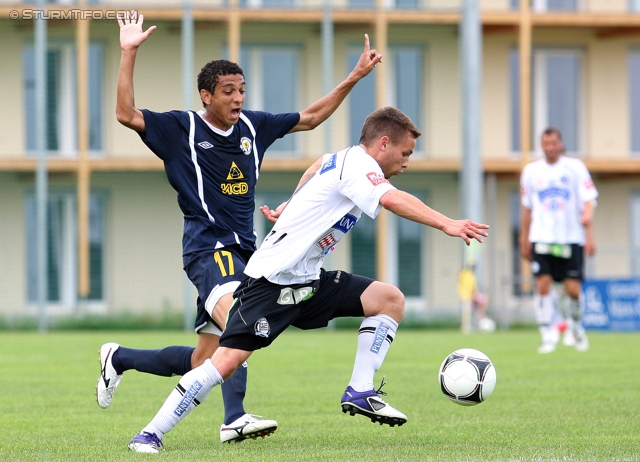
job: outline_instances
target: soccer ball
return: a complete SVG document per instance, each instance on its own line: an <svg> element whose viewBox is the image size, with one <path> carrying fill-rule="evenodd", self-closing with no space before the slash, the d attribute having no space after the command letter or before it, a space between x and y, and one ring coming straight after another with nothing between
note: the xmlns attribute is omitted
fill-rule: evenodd
<svg viewBox="0 0 640 462"><path fill-rule="evenodd" d="M491 333L495 331L496 329L496 323L492 319L485 317L478 321L478 329L480 332L487 333Z"/></svg>
<svg viewBox="0 0 640 462"><path fill-rule="evenodd" d="M454 403L465 406L471 406L481 403L491 395L496 383L496 371L490 359L483 353L474 349L467 348L457 350L446 357L439 368L439 381L442 392Z"/></svg>

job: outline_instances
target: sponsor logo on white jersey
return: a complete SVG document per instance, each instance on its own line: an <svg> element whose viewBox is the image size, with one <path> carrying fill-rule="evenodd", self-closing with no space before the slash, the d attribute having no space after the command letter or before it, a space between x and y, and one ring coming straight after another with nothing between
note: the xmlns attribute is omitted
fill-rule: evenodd
<svg viewBox="0 0 640 462"><path fill-rule="evenodd" d="M329 253L333 248L337 241L333 233L334 232L331 232L323 237L318 241L315 243L323 250L324 254L325 254Z"/></svg>
<svg viewBox="0 0 640 462"><path fill-rule="evenodd" d="M383 177L385 176L381 173L371 172L366 174L367 179L375 186L377 186L384 183L390 183Z"/></svg>

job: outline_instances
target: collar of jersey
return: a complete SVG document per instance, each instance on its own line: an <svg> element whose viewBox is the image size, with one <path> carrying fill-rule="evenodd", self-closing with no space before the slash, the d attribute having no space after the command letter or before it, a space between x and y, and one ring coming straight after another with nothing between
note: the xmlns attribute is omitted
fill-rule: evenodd
<svg viewBox="0 0 640 462"><path fill-rule="evenodd" d="M203 110L199 110L197 113L200 117L208 126L211 130L220 135L226 137L230 135L233 131L235 125L233 125L226 131L221 130L217 128L211 124L205 119L204 120L203 114L206 112Z"/></svg>

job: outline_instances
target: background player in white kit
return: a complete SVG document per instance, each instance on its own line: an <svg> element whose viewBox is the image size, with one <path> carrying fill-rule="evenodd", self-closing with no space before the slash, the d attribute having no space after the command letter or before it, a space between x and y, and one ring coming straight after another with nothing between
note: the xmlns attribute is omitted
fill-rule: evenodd
<svg viewBox="0 0 640 462"><path fill-rule="evenodd" d="M219 347L210 360L184 375L153 420L129 442L129 448L138 452L157 452L164 435L204 399L214 387L230 376L255 350L268 346L290 325L305 329L325 327L332 318L350 316L364 316L358 335L358 345L352 377L341 401L342 411L366 415L371 421L392 425L403 425L408 418L382 399L383 392L373 387L374 374L380 368L404 313L405 296L394 286L341 271L326 271L321 268L324 258L341 238L354 226L363 212L374 219L383 207L400 216L438 229L451 236L458 236L470 245L470 239L482 240L488 226L467 220L452 220L428 207L415 197L392 186L387 179L406 169L420 132L410 119L399 110L388 107L374 112L365 120L359 145L325 156L314 164L316 171L294 194L281 214L263 210L267 216L279 215L278 220L245 268L245 278L234 294L235 299Z"/></svg>
<svg viewBox="0 0 640 462"><path fill-rule="evenodd" d="M565 291L569 298L569 309L572 319L576 351L587 351L589 346L587 337L581 323L582 310L581 303L581 287L583 278L584 254L591 256L595 251L592 222L598 194L587 168L581 160L564 155L564 147L560 132L554 128L549 128L542 133L541 141L544 157L525 166L521 176L521 226L520 243L522 256L531 262L536 281L534 301L536 318L542 338L538 353L549 353L555 350L558 334L553 325L555 310L555 301L552 292L553 281L563 282Z"/></svg>

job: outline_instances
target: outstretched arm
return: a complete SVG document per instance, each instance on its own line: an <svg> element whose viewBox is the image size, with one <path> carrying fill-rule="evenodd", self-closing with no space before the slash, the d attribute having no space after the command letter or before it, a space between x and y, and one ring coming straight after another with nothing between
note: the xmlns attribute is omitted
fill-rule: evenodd
<svg viewBox="0 0 640 462"><path fill-rule="evenodd" d="M122 124L138 132L145 132L145 124L144 117L141 111L135 107L133 77L136 56L138 47L148 38L151 33L155 30L156 26L152 26L146 31L142 32L143 14L136 17L131 17L130 13L126 12L123 16L118 16L118 22L120 29L120 41L122 53L118 77L116 112L117 120Z"/></svg>
<svg viewBox="0 0 640 462"><path fill-rule="evenodd" d="M339 106L359 80L368 75L377 63L381 62L382 56L375 50L370 50L369 36L365 34L364 50L357 64L346 79L327 95L312 104L306 109L300 112L300 121L289 132L305 131L314 129L328 118Z"/></svg>
<svg viewBox="0 0 640 462"><path fill-rule="evenodd" d="M463 220L453 220L434 210L429 207L413 195L400 190L395 189L387 192L380 198L380 204L386 209L399 216L440 230L450 236L459 237L463 239L467 245L470 245L470 240L475 239L479 242L483 242L482 237L489 236L485 230L490 227L485 224L479 224L467 219Z"/></svg>

